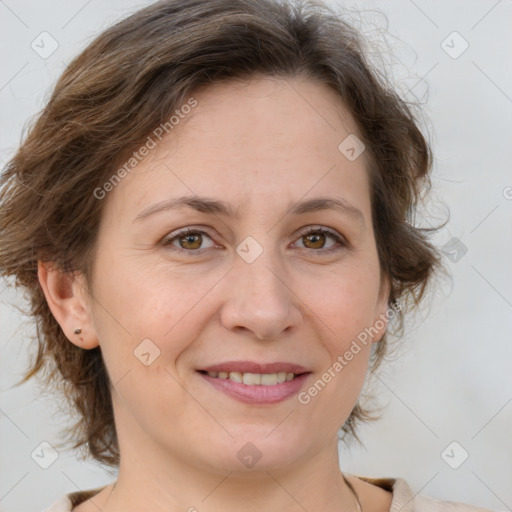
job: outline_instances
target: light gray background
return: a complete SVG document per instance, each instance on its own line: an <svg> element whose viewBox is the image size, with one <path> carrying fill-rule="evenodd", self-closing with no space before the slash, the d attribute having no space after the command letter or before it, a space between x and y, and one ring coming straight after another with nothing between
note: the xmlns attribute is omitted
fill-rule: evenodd
<svg viewBox="0 0 512 512"><path fill-rule="evenodd" d="M457 237L468 249L456 263L447 255L446 260L454 285L440 284L416 319L408 327L400 357L384 367L376 384L384 411L383 419L361 429L365 448L340 449L340 464L344 471L367 476L405 477L416 491L440 498L468 502L499 510L512 510L512 271L512 212L511 131L512 95L511 50L512 4L511 0L383 1L342 2L352 10L353 21L380 46L395 53L395 62L390 68L397 85L410 100L421 99L431 120L428 130L435 150L434 189L430 208L438 217L423 217L422 225L444 218L443 203L451 212L450 224L434 239L440 246ZM114 477L94 463L81 461L72 454L60 453L56 462L44 471L31 459L31 452L43 441L58 442L58 430L65 420L51 414L55 399L41 397L35 383L13 388L26 362L30 326L11 304L22 299L0 281L0 511L25 512L41 510L62 494L109 483ZM1 32L0 104L1 118L0 158L3 167L19 142L24 124L41 109L50 89L68 61L97 33L148 2L83 0L21 1L0 0ZM43 60L30 46L43 30L49 32L59 45L51 56ZM470 457L456 469L451 468L462 456L464 448ZM443 452L455 440L461 447ZM453 59L465 47L464 39L469 45L465 52Z"/></svg>

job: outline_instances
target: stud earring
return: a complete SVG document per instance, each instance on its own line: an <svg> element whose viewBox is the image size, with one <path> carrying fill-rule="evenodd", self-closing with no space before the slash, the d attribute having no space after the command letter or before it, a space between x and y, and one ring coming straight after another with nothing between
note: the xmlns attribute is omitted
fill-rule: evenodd
<svg viewBox="0 0 512 512"><path fill-rule="evenodd" d="M77 328L74 330L74 334L79 335L77 334L81 334L82 330L81 328Z"/></svg>

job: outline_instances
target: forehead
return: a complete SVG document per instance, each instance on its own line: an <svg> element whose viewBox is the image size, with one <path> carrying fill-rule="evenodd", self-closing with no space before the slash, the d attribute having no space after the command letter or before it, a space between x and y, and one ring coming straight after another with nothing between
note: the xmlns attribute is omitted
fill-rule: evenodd
<svg viewBox="0 0 512 512"><path fill-rule="evenodd" d="M185 104L193 97L196 106L184 110L175 120L172 129L160 140L153 136L156 143L149 153L115 189L108 201L123 202L130 209L147 207L149 203L185 195L222 196L240 210L251 204L262 206L295 201L311 192L316 194L337 193L350 196L367 189L366 162L364 154L355 161L350 161L340 151L339 144L356 131L354 121L335 92L328 86L308 79L263 77L243 82L218 83L199 90L186 99Z"/></svg>
<svg viewBox="0 0 512 512"><path fill-rule="evenodd" d="M215 83L208 87L199 90L193 95L198 103L189 116L184 116L182 130L178 125L173 133L181 138L192 135L197 143L197 135L205 136L205 142L209 140L218 144L225 143L233 153L238 148L243 150L246 156L251 150L258 152L256 141L284 151L300 140L306 140L310 143L305 147L293 146L297 156L304 152L311 154L312 144L318 146L323 139L330 153L336 154L338 150L337 140L342 136L356 131L354 120L335 91L331 87L311 79L295 77L269 77L265 76L243 81L232 81L225 83ZM172 146L173 141L177 142L177 137L168 137L168 145ZM185 130L185 125L191 125L189 130ZM254 144L250 144L255 136ZM259 152L260 159L264 156Z"/></svg>

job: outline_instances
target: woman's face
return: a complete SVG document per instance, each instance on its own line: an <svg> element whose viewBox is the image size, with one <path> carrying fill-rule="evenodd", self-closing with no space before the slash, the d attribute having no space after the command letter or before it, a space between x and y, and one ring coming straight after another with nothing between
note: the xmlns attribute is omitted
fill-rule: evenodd
<svg viewBox="0 0 512 512"><path fill-rule="evenodd" d="M379 340L384 331L382 319L387 307L388 286L382 286L372 224L366 157L348 136L355 133L354 122L328 87L305 79L262 78L243 84L235 82L212 86L193 96L197 102L161 141L153 135L156 146L106 197L94 264L90 308L93 332L99 343L112 382L114 409L121 451L144 463L145 457L166 456L215 471L276 468L303 463L336 442L337 432L355 406L365 378L372 340L362 343L361 333L378 323L372 341ZM284 373L304 374L282 383ZM227 373L205 375L204 370L213 368Z"/></svg>

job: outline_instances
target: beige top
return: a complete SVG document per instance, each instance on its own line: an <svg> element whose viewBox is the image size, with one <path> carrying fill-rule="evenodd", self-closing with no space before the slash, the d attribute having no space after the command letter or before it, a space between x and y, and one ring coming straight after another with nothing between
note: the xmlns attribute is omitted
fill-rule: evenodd
<svg viewBox="0 0 512 512"><path fill-rule="evenodd" d="M392 492L392 500L390 512L494 512L489 509L474 506L450 501L442 501L424 496L416 495L404 479L381 478L377 479L357 476L360 479ZM64 496L42 512L71 512L74 507L92 497L103 489L103 487L95 489L71 493Z"/></svg>

